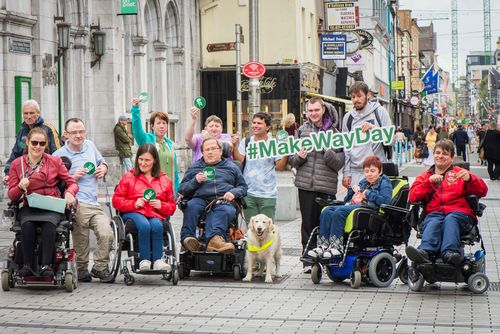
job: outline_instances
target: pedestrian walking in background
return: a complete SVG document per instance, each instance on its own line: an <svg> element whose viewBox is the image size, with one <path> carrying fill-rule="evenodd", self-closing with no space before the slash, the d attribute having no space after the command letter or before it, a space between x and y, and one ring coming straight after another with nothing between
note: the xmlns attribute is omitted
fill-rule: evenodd
<svg viewBox="0 0 500 334"><path fill-rule="evenodd" d="M314 200L318 197L328 200L336 198L338 178L338 173L344 165L345 158L343 150L337 150L329 149L325 151L313 151L309 152L303 147L299 153L289 157L289 162L292 167L296 168L295 186L298 188L300 209L302 218L301 233L301 239L303 252L306 247L307 242L313 229L319 225L321 208ZM306 119L303 125L299 128L297 136L300 138L309 137L311 133L315 132L332 130L337 133L336 127L338 123L338 116L337 112L333 106L325 103L322 99L314 97L307 102L306 109L307 107ZM310 273L311 266L304 266L304 273ZM312 240L312 248L316 248L316 240Z"/></svg>
<svg viewBox="0 0 500 334"><path fill-rule="evenodd" d="M488 164L487 168L490 180L498 180L500 177L500 154L499 156L500 148L500 133L495 122L490 122L489 129L485 132L484 139L478 150L484 149L484 158Z"/></svg>
<svg viewBox="0 0 500 334"><path fill-rule="evenodd" d="M429 128L428 132L425 138L425 142L428 150L428 157L423 160L423 164L428 168L434 164L434 159L433 154L434 148L438 139L438 135L433 125L430 125Z"/></svg>
<svg viewBox="0 0 500 334"><path fill-rule="evenodd" d="M120 161L122 170L122 175L124 174L132 168L132 155L133 135L127 131L128 117L123 115L119 117L118 122L114 128L114 133L115 147L119 154Z"/></svg>
<svg viewBox="0 0 500 334"><path fill-rule="evenodd" d="M22 106L22 113L23 121L20 127L20 131L16 134L16 140L11 152L10 156L5 165L3 180L4 184L8 184L10 165L13 160L23 155L26 147L25 140L30 130L36 127L40 127L44 129L48 136L48 141L45 152L51 154L62 146L59 135L52 124L44 121L43 117L41 116L40 107L37 101L33 100L26 100Z"/></svg>
<svg viewBox="0 0 500 334"><path fill-rule="evenodd" d="M282 128L290 135L288 136L294 136L296 135L297 127L295 116L293 113L289 113L282 119L281 124Z"/></svg>
<svg viewBox="0 0 500 334"><path fill-rule="evenodd" d="M482 157L480 153L486 132L488 129L488 125L487 123L483 123L479 128L476 133L477 135L478 146L477 153L479 153L479 161L477 161L481 163L481 166L486 166L487 163L486 158L485 160L483 155Z"/></svg>
<svg viewBox="0 0 500 334"><path fill-rule="evenodd" d="M132 127L134 138L139 146L145 143L151 143L155 145L158 150L161 168L167 175L172 182L174 189L174 196L176 196L180 183L180 179L178 174L177 159L177 155L174 146L174 142L169 139L167 135L169 123L168 124L169 119L167 113L163 112L155 112L150 115L150 125L151 131L148 133L145 132L143 127L140 112L139 99L135 97L132 101L132 106L131 110L132 116Z"/></svg>
<svg viewBox="0 0 500 334"><path fill-rule="evenodd" d="M457 156L462 156L463 160L463 161L467 161L466 156L467 145L469 142L469 138L467 132L464 130L462 125L460 124L457 129L453 134L452 139L456 147L457 151Z"/></svg>

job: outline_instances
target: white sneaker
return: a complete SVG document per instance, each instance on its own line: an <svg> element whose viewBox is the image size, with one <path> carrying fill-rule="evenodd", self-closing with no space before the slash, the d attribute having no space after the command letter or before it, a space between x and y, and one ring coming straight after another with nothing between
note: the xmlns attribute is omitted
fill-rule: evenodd
<svg viewBox="0 0 500 334"><path fill-rule="evenodd" d="M159 259L155 261L154 260L153 269L154 270L169 271L171 270L171 266L167 263L160 259Z"/></svg>
<svg viewBox="0 0 500 334"><path fill-rule="evenodd" d="M142 271L147 271L151 270L151 261L147 260L142 260L139 265L139 270Z"/></svg>
<svg viewBox="0 0 500 334"><path fill-rule="evenodd" d="M306 266L303 267L303 273L306 274L310 274L311 272L311 266L306 265Z"/></svg>
<svg viewBox="0 0 500 334"><path fill-rule="evenodd" d="M338 257L342 255L342 254L338 249L334 248L333 248L328 251L331 253L332 257Z"/></svg>
<svg viewBox="0 0 500 334"><path fill-rule="evenodd" d="M307 252L307 255L313 258L317 258L319 255L323 253L323 249L319 247L312 249Z"/></svg>

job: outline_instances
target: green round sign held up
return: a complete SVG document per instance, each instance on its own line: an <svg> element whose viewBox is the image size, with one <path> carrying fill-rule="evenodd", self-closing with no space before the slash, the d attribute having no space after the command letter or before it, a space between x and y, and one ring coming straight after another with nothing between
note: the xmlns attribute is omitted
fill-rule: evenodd
<svg viewBox="0 0 500 334"><path fill-rule="evenodd" d="M199 96L194 99L194 106L195 106L200 109L203 109L206 105L206 99L204 97L200 96Z"/></svg>
<svg viewBox="0 0 500 334"><path fill-rule="evenodd" d="M83 166L86 171L86 174L90 175L94 174L96 168L94 163L90 162L86 162Z"/></svg>
<svg viewBox="0 0 500 334"><path fill-rule="evenodd" d="M141 92L139 95L140 102L143 103L148 102L149 100L149 93L147 92Z"/></svg>
<svg viewBox="0 0 500 334"><path fill-rule="evenodd" d="M277 132L276 136L276 140L279 141L283 141L290 135L284 130L279 130L281 131Z"/></svg>
<svg viewBox="0 0 500 334"><path fill-rule="evenodd" d="M156 193L154 189L150 188L149 188L145 190L143 194L144 199L149 202L150 201L155 199L156 197Z"/></svg>
<svg viewBox="0 0 500 334"><path fill-rule="evenodd" d="M203 172L207 177L208 180L214 180L216 175L216 173L215 168L211 167L205 167L203 170Z"/></svg>

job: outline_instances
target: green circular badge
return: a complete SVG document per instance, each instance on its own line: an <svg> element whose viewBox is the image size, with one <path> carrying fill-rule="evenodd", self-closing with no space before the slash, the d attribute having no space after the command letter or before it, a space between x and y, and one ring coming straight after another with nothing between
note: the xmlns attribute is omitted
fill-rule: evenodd
<svg viewBox="0 0 500 334"><path fill-rule="evenodd" d="M200 96L199 96L194 99L194 106L195 106L200 109L203 109L206 105L206 101L204 97Z"/></svg>
<svg viewBox="0 0 500 334"><path fill-rule="evenodd" d="M282 141L286 140L286 138L290 135L284 130L279 130L281 131L277 132L276 136L276 140L278 141Z"/></svg>
<svg viewBox="0 0 500 334"><path fill-rule="evenodd" d="M141 92L139 95L140 102L143 103L148 102L149 100L149 93L145 92Z"/></svg>
<svg viewBox="0 0 500 334"><path fill-rule="evenodd" d="M203 172L207 177L208 180L214 180L216 175L216 173L215 168L211 167L205 167L203 170Z"/></svg>
<svg viewBox="0 0 500 334"><path fill-rule="evenodd" d="M86 171L86 174L90 175L94 174L96 168L94 163L90 162L86 162L83 166Z"/></svg>
<svg viewBox="0 0 500 334"><path fill-rule="evenodd" d="M156 197L156 193L154 189L150 188L149 188L145 190L143 194L144 199L149 202L150 201L155 199Z"/></svg>

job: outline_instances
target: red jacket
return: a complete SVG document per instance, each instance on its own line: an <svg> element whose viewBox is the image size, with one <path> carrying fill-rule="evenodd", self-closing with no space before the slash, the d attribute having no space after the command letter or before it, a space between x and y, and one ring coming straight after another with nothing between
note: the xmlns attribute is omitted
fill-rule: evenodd
<svg viewBox="0 0 500 334"><path fill-rule="evenodd" d="M159 178L154 178L150 181L142 174L134 177L134 168L123 176L116 189L112 199L112 203L115 209L124 213L133 212L140 213L146 217L164 219L174 213L176 209L175 199L174 201L172 182L163 171ZM147 201L142 208L137 209L135 206L137 199L142 198L144 191L149 188L155 189L156 195L156 199L160 200L162 204L159 210L152 207Z"/></svg>
<svg viewBox="0 0 500 334"><path fill-rule="evenodd" d="M418 176L412 185L409 194L409 202L428 201L425 212L430 213L436 211L446 214L455 211L461 212L475 218L475 216L468 203L466 198L466 194L476 195L480 198L486 196L488 189L484 181L470 172L471 180L466 182L459 178L454 183L450 184L445 176L445 180L439 184L432 184L429 179L435 170L431 169ZM451 170L458 172L462 169L454 165ZM434 188L437 188L431 200L428 199Z"/></svg>
<svg viewBox="0 0 500 334"><path fill-rule="evenodd" d="M67 187L65 192L70 192L74 197L78 191L78 186L76 182L64 165L60 157L52 156L44 153L42 158L43 164L39 172L34 172L29 178L29 183L27 195L33 193L61 198L61 195L57 185L60 180L64 181ZM23 162L25 175L31 174L31 169L28 165L28 155L23 155L13 161L10 167L8 187L8 195L11 201L18 201L24 193L18 186L19 182L23 177L22 173L21 158Z"/></svg>

